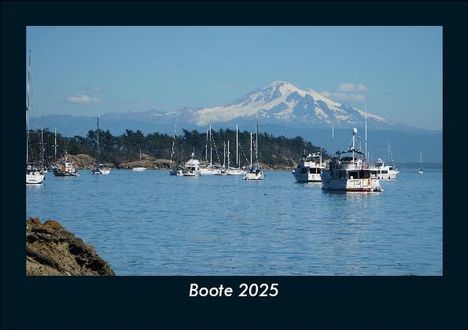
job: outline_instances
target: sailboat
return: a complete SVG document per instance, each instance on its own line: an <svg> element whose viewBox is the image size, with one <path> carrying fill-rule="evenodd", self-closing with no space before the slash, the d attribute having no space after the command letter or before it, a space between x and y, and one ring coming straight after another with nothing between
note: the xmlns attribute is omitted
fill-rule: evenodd
<svg viewBox="0 0 468 330"><path fill-rule="evenodd" d="M30 100L30 62L31 64L30 51L27 60L27 72L26 95L26 184L42 184L45 178L43 171L43 167L42 169L37 166L29 161L29 122Z"/></svg>
<svg viewBox="0 0 468 330"><path fill-rule="evenodd" d="M175 143L178 137L178 127L179 113L177 113L177 120L175 124L174 137L172 143L171 151L170 164L170 175L172 175L183 176L183 172L175 158L176 153L175 152Z"/></svg>
<svg viewBox="0 0 468 330"><path fill-rule="evenodd" d="M244 175L248 172L243 169L241 169L240 164L239 150L238 133L238 125L236 125L236 166L238 167L229 167L229 164L226 173L229 175ZM229 156L229 151L228 154Z"/></svg>
<svg viewBox="0 0 468 330"><path fill-rule="evenodd" d="M107 166L99 162L100 158L100 154L99 135L100 131L99 126L100 117L98 114L97 118L97 122L96 141L96 167L90 171L94 175L99 175L104 174L102 175L107 175L109 174L111 169Z"/></svg>
<svg viewBox="0 0 468 330"><path fill-rule="evenodd" d="M417 172L417 174L423 174L424 172L423 173L422 162L422 152L420 152L420 167Z"/></svg>
<svg viewBox="0 0 468 330"><path fill-rule="evenodd" d="M135 167L131 169L134 171L139 172L145 171L147 169L144 167ZM139 157L141 161L142 159L142 154L141 150L139 152L140 156Z"/></svg>
<svg viewBox="0 0 468 330"><path fill-rule="evenodd" d="M212 162L213 150L213 145L212 132L211 125L209 126L209 130L207 133L207 138L206 154L207 156L208 144L209 141L210 149L210 154L209 165L208 163L206 167L200 167L199 170L199 174L202 175L217 175L221 174L221 170L220 169L215 167Z"/></svg>
<svg viewBox="0 0 468 330"><path fill-rule="evenodd" d="M263 170L260 169L258 155L258 151L259 147L258 140L259 129L258 128L258 111L257 109L256 132L255 154L256 164L255 168L252 163L252 142L251 145L251 165L249 170L242 179L246 180L263 180L264 178L264 174ZM252 141L252 134L251 136L251 143Z"/></svg>

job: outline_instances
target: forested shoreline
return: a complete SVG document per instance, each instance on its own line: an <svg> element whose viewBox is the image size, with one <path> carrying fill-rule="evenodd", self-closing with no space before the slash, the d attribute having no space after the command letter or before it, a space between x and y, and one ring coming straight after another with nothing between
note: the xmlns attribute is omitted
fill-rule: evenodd
<svg viewBox="0 0 468 330"><path fill-rule="evenodd" d="M134 131L127 129L125 133L118 136L112 135L109 130L99 130L99 162L111 164L117 168L125 163L140 160L140 153L155 159L170 159L174 144L174 153L172 158L177 162L182 163L189 159L192 153L202 161L206 160L206 154L209 158L210 145L205 132L182 130L181 134L174 136L157 132L144 134L139 130ZM30 143L29 154L31 162L39 163L44 160L45 165L53 163L67 153L71 155L86 154L96 159L97 153L97 130L90 130L85 137L81 136L66 137L57 132L57 147L55 155L55 133L47 129L42 130L31 130L29 136ZM261 133L259 137L259 158L262 163L271 167L293 167L304 153L320 152L320 146L313 145L310 141L306 141L301 137L289 138L282 136L276 137L267 133ZM235 148L236 138L236 131L228 129L212 130L213 162L222 164L224 159L224 143L230 143L230 164L234 165L236 152ZM250 132L243 131L239 133L239 157L242 166L247 166L250 159ZM322 150L324 159L328 158L326 151ZM43 144L41 144L41 133L43 137ZM208 153L206 148L208 144Z"/></svg>

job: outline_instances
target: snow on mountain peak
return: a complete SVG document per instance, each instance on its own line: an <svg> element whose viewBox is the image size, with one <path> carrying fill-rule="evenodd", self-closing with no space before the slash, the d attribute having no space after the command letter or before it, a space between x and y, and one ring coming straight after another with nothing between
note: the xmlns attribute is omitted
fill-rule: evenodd
<svg viewBox="0 0 468 330"><path fill-rule="evenodd" d="M226 122L237 119L248 117L256 117L257 110L262 120L287 122L298 121L305 123L318 124L343 123L349 124L361 122L364 117L384 123L389 123L386 119L331 100L313 89L304 90L291 83L284 81L274 81L270 85L252 92L237 100L225 106L218 106L199 109L193 112L192 122L200 126L204 126L212 123L221 122Z"/></svg>

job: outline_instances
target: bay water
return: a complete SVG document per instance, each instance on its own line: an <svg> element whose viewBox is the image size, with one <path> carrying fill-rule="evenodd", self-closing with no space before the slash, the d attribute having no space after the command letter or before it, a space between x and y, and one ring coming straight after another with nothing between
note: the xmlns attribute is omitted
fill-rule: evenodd
<svg viewBox="0 0 468 330"><path fill-rule="evenodd" d="M423 175L416 175L416 169L402 169L397 180L381 181L384 191L380 193L334 193L323 191L320 183L297 184L290 171L267 171L264 181L244 181L241 176L204 176L195 178L170 176L168 170L148 170L141 172L113 169L109 175L94 176L84 169L77 178L56 177L50 172L42 185L27 185L26 213L28 217L40 217L42 221L55 218L68 230L95 247L98 254L111 265L117 275L442 275L442 169L426 169Z"/></svg>

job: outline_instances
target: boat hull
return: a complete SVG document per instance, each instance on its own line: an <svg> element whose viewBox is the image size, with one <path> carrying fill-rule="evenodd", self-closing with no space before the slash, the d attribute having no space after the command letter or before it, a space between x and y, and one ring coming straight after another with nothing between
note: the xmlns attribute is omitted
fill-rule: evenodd
<svg viewBox="0 0 468 330"><path fill-rule="evenodd" d="M221 170L212 168L200 168L199 170L199 174L204 176L207 175L219 175L221 174Z"/></svg>
<svg viewBox="0 0 468 330"><path fill-rule="evenodd" d="M321 175L317 173L302 173L296 170L293 170L292 172L297 182L305 183L310 182L322 182Z"/></svg>
<svg viewBox="0 0 468 330"><path fill-rule="evenodd" d="M264 174L263 171L258 171L260 172L247 172L244 177L243 179L246 180L252 181L256 180L256 181L265 179L264 178Z"/></svg>
<svg viewBox="0 0 468 330"><path fill-rule="evenodd" d="M60 177L74 177L78 176L78 173L76 172L67 172L61 171L57 169L55 169L53 173L54 173L55 176Z"/></svg>
<svg viewBox="0 0 468 330"><path fill-rule="evenodd" d="M379 192L383 191L378 178L363 178L359 179L341 178L335 178L331 177L327 170L322 173L322 189L325 190L336 191L359 192Z"/></svg>
<svg viewBox="0 0 468 330"><path fill-rule="evenodd" d="M35 173L26 173L26 184L42 184L45 178L44 174L43 174L39 172Z"/></svg>
<svg viewBox="0 0 468 330"><path fill-rule="evenodd" d="M226 171L227 175L244 175L248 172L247 171L240 169L229 169Z"/></svg>

